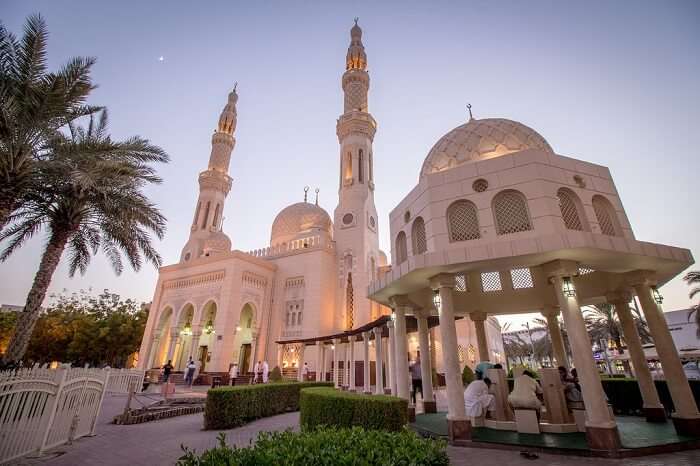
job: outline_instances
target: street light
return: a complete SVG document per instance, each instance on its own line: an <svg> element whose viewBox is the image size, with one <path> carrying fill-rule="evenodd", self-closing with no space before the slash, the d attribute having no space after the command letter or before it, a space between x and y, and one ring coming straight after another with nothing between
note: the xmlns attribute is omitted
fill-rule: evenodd
<svg viewBox="0 0 700 466"><path fill-rule="evenodd" d="M562 281L562 291L565 296L571 298L576 296L576 291L574 287L570 277L564 277Z"/></svg>
<svg viewBox="0 0 700 466"><path fill-rule="evenodd" d="M657 304L661 305L663 301L663 297L655 286L651 288L653 298Z"/></svg>
<svg viewBox="0 0 700 466"><path fill-rule="evenodd" d="M435 308L438 312L439 313L441 309L441 300L439 290L434 290L433 293L433 303Z"/></svg>
<svg viewBox="0 0 700 466"><path fill-rule="evenodd" d="M212 319L210 318L207 322L205 326L205 333L210 334L215 333L215 332Z"/></svg>

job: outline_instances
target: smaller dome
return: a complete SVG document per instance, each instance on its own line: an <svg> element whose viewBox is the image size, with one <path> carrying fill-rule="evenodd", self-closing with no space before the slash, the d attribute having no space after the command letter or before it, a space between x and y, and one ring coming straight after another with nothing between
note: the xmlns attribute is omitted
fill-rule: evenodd
<svg viewBox="0 0 700 466"><path fill-rule="evenodd" d="M204 241L203 248L206 251L210 251L215 253L222 252L230 252L231 250L232 243L229 237L224 233L220 230L210 233Z"/></svg>
<svg viewBox="0 0 700 466"><path fill-rule="evenodd" d="M272 226L270 245L275 245L284 242L292 240L304 234L312 234L320 231L330 234L332 229L332 222L330 217L326 211L320 207L314 204L306 202L300 202L291 205L283 209L276 217Z"/></svg>
<svg viewBox="0 0 700 466"><path fill-rule="evenodd" d="M512 120L497 118L473 119L445 134L431 149L423 164L420 177L450 169L468 162L488 159L529 149L536 149L549 153L553 153L552 149L545 139L536 131L521 123Z"/></svg>

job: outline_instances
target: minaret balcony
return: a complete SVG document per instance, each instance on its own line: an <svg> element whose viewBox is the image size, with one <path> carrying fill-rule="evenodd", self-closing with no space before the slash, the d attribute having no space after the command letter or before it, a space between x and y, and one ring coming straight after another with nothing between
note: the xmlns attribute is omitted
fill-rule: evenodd
<svg viewBox="0 0 700 466"><path fill-rule="evenodd" d="M377 124L372 115L366 112L365 112L355 110L341 115L337 121L336 131L339 139L342 139L350 134L357 133L368 136L372 141L376 131Z"/></svg>

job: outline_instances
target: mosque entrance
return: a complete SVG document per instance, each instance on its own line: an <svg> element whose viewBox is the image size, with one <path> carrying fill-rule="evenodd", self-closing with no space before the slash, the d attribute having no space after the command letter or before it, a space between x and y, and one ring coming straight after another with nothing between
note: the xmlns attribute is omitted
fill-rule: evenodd
<svg viewBox="0 0 700 466"><path fill-rule="evenodd" d="M252 349L250 343L246 343L241 346L240 354L239 367L240 369L239 374L248 374L250 367L250 361Z"/></svg>
<svg viewBox="0 0 700 466"><path fill-rule="evenodd" d="M208 346L200 346L199 351L198 359L200 363L200 372L205 372L206 370L206 365L208 357Z"/></svg>

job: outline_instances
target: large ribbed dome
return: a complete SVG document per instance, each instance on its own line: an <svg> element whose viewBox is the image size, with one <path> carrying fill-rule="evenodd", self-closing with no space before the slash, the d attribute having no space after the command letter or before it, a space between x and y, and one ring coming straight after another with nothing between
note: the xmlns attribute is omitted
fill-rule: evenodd
<svg viewBox="0 0 700 466"><path fill-rule="evenodd" d="M271 238L271 246L294 239L301 234L323 231L331 234L332 224L331 218L325 210L314 204L306 202L300 202L291 205L283 209L276 217L272 225Z"/></svg>
<svg viewBox="0 0 700 466"><path fill-rule="evenodd" d="M553 154L552 149L544 138L534 130L521 123L507 119L493 118L487 119L473 119L447 133L431 149L423 164L420 177L447 170L471 161L483 160L529 149L536 149Z"/></svg>

